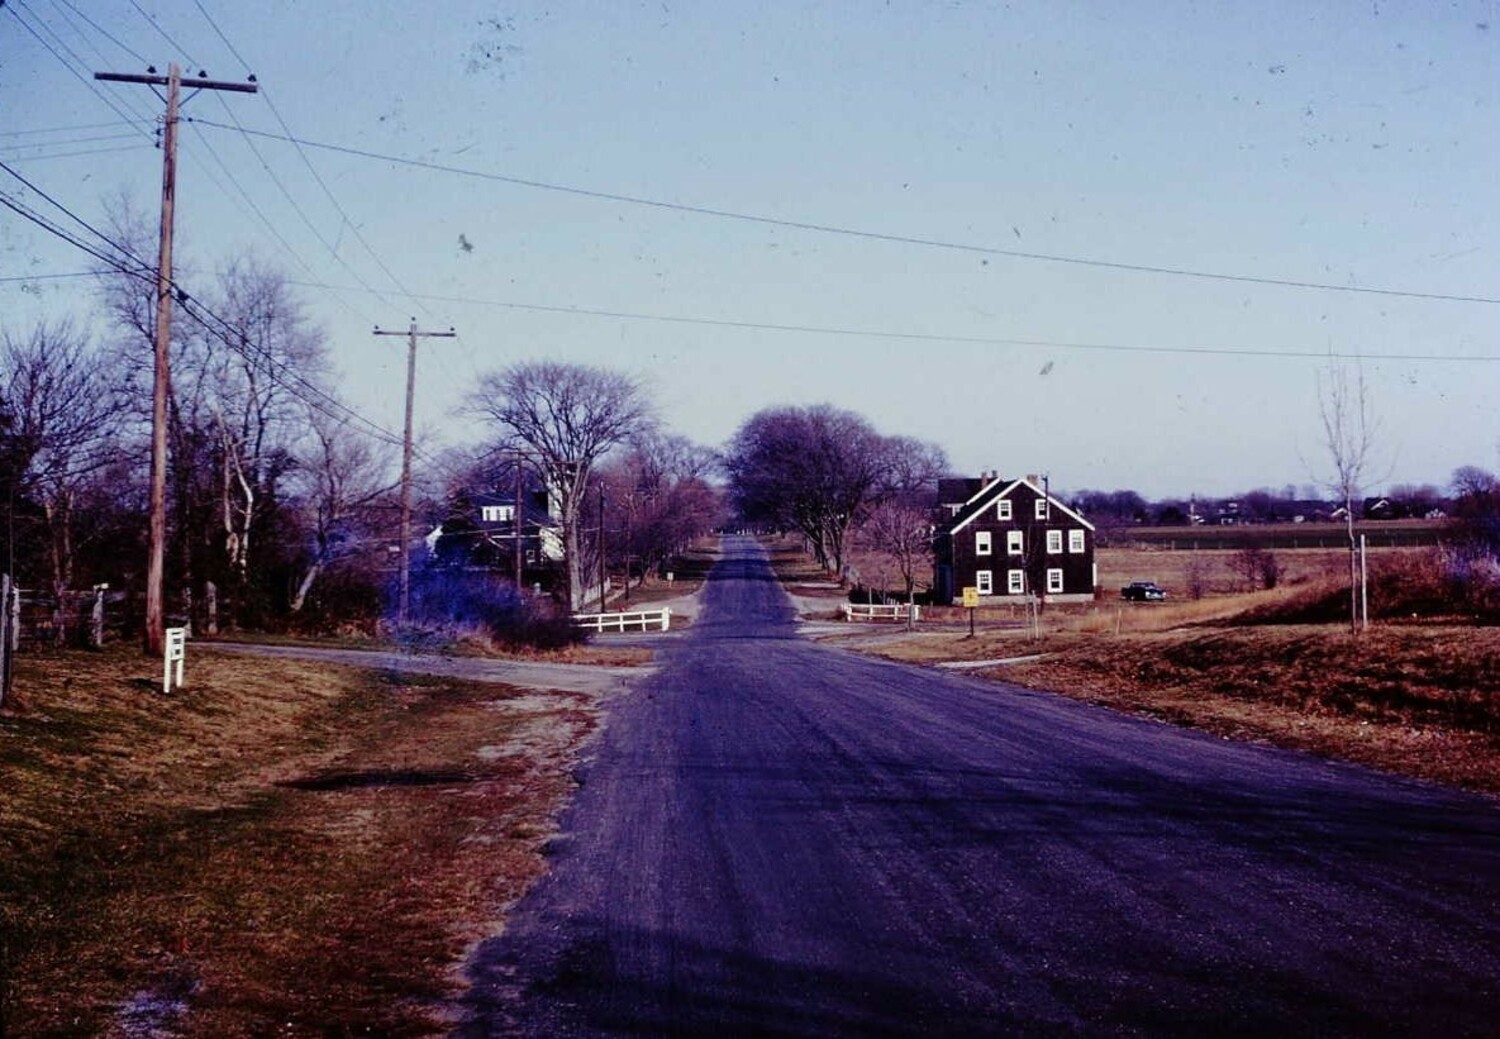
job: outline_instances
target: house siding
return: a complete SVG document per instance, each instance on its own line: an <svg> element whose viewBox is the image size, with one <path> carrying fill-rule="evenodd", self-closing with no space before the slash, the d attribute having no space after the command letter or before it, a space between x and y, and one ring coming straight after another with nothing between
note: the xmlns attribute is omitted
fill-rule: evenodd
<svg viewBox="0 0 1500 1039"><path fill-rule="evenodd" d="M956 516L938 516L940 528L935 544L934 596L939 603L953 603L965 586L976 586L976 572L989 569L994 576L990 601L998 601L1007 598L1008 572L1017 569L1024 570L1026 591L1042 594L1050 601L1091 601L1095 596L1095 533L1091 525L1053 497L1045 520L1036 518L1037 502L1045 497L1043 490L1027 481L996 481L976 489ZM1047 570L1062 571L1062 592L1048 593ZM980 557L975 550L980 531L990 532L991 554ZM1020 531L1023 551L1018 555L1008 554L1008 533ZM1059 531L1061 552L1046 552L1048 531ZM1069 551L1072 531L1082 531L1083 552ZM1011 502L1010 519L1000 520L998 504L1002 499Z"/></svg>

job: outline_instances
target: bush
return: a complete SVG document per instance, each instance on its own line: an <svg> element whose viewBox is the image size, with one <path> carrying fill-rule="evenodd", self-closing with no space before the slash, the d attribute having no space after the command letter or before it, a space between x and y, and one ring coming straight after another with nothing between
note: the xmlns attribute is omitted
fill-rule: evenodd
<svg viewBox="0 0 1500 1039"><path fill-rule="evenodd" d="M471 574L434 570L412 575L409 617L413 624L430 626L451 633L467 630L480 630L497 644L509 648L553 649L585 641L585 635L573 627L570 618L548 599L523 596L511 583L487 574Z"/></svg>

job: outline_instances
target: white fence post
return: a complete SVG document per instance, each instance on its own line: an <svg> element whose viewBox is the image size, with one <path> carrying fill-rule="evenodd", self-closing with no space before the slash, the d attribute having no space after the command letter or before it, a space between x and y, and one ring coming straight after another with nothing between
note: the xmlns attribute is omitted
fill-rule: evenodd
<svg viewBox="0 0 1500 1039"><path fill-rule="evenodd" d="M184 671L186 628L167 628L165 632L163 685L163 692L168 693L174 688L181 688L184 683ZM172 680L174 676L174 662L175 664L175 687Z"/></svg>
<svg viewBox="0 0 1500 1039"><path fill-rule="evenodd" d="M11 686L13 659L16 646L15 631L15 620L11 606L15 592L10 576L5 574L0 576L0 704L3 704Z"/></svg>

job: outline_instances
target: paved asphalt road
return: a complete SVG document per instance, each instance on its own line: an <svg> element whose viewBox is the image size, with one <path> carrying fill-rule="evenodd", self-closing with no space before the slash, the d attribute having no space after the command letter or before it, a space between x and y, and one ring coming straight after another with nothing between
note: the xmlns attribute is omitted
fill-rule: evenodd
<svg viewBox="0 0 1500 1039"><path fill-rule="evenodd" d="M732 539L709 581L705 613L655 674L618 700L565 827L550 875L515 909L507 933L481 947L471 967L477 990L465 1036L682 1035L1500 1035L1500 810L1494 802L1271 749L1230 743L1020 689L856 656L797 640L791 611L756 543Z"/></svg>

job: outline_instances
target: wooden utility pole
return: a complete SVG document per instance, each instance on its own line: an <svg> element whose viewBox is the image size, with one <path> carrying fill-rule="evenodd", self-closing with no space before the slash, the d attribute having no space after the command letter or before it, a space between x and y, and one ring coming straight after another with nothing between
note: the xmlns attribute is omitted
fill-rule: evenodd
<svg viewBox="0 0 1500 1039"><path fill-rule="evenodd" d="M147 655L160 656L164 649L163 579L166 526L165 510L167 397L169 386L169 352L172 305L172 249L176 172L177 128L179 120L181 69L172 62L165 77L156 74L153 66L146 75L95 72L94 80L167 86L162 142L163 172L154 336L154 364L149 512L149 539L144 646ZM207 80L201 71L198 79L189 81L194 90L215 90L251 93L259 91L254 82L234 83Z"/></svg>
<svg viewBox="0 0 1500 1039"><path fill-rule="evenodd" d="M410 597L411 483L411 464L413 449L413 405L417 339L430 337L451 338L457 335L451 327L445 332L420 331L413 317L407 332L384 331L377 327L372 334L379 336L404 335L408 337L408 353L402 471L400 499L400 542L399 547L400 569L398 609L398 624L404 626L408 621Z"/></svg>

